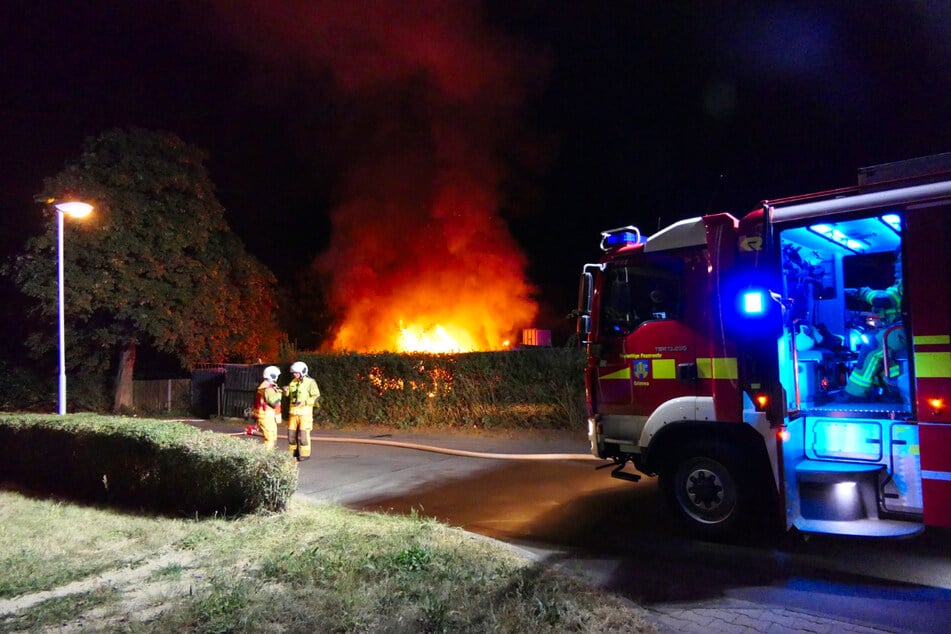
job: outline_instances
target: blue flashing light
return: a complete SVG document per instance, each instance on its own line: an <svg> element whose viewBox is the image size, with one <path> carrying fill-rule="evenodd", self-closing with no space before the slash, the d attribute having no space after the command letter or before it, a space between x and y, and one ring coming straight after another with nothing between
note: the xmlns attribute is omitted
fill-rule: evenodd
<svg viewBox="0 0 951 634"><path fill-rule="evenodd" d="M781 332L782 321L779 317L780 298L769 289L775 281L770 277L757 272L747 270L740 273L737 277L727 276L723 279L719 289L719 296L722 300L724 327L729 329L731 335L740 339L751 337L759 338Z"/></svg>
<svg viewBox="0 0 951 634"><path fill-rule="evenodd" d="M760 316L764 314L766 310L766 300L765 291L757 289L742 292L740 306L742 311L748 316Z"/></svg>
<svg viewBox="0 0 951 634"><path fill-rule="evenodd" d="M632 226L628 226L602 232L601 249L604 251L621 248L626 246L639 244L641 241L641 234L638 228Z"/></svg>
<svg viewBox="0 0 951 634"><path fill-rule="evenodd" d="M630 232L623 232L616 234L611 234L605 238L604 243L606 247L615 247L630 244L637 244L639 237L636 233Z"/></svg>

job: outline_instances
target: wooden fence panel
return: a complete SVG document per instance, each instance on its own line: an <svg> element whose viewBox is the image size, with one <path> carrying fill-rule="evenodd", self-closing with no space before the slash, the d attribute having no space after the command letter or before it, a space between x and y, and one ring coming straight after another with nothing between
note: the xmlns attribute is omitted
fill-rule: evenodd
<svg viewBox="0 0 951 634"><path fill-rule="evenodd" d="M155 412L188 411L191 404L191 379L165 379L161 380L147 380L133 381L133 403L135 410L143 412Z"/></svg>

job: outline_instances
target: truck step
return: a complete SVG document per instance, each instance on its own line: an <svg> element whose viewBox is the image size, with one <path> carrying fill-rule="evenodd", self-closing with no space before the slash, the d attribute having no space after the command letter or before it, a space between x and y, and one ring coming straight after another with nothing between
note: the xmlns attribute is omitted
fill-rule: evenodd
<svg viewBox="0 0 951 634"><path fill-rule="evenodd" d="M842 521L814 519L798 517L794 522L795 529L807 533L819 533L863 537L905 537L917 534L924 530L924 524L916 522L880 519L861 519Z"/></svg>

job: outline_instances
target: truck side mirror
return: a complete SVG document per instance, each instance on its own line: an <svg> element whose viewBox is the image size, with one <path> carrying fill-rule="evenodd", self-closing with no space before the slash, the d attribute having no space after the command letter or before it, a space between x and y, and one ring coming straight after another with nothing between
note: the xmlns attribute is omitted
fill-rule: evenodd
<svg viewBox="0 0 951 634"><path fill-rule="evenodd" d="M589 340L589 336L591 332L591 319L590 315L579 315L577 322L577 331L580 337L581 343L587 343Z"/></svg>

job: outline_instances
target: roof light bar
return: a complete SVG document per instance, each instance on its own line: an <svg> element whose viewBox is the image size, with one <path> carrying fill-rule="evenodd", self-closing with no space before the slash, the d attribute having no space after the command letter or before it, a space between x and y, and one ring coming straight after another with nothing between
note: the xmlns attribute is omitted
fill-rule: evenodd
<svg viewBox="0 0 951 634"><path fill-rule="evenodd" d="M606 251L621 248L627 246L639 244L642 237L638 228L630 225L601 232L602 239L600 247L602 251Z"/></svg>

